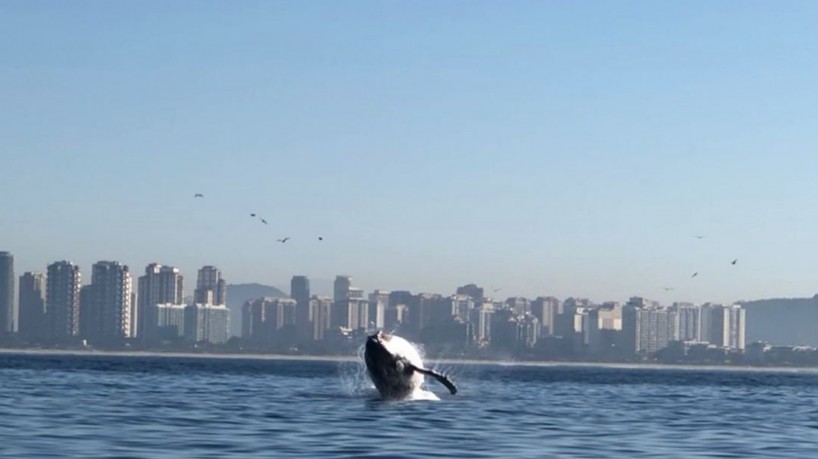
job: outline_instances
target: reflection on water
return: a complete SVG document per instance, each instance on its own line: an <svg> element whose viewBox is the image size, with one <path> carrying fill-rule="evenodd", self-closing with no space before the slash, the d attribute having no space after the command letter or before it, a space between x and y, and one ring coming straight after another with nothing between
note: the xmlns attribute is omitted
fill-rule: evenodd
<svg viewBox="0 0 818 459"><path fill-rule="evenodd" d="M1 457L435 457L812 457L818 454L818 375L812 372L714 371L544 366L447 365L461 392L453 397L437 385L426 383L442 400L436 401L381 402L357 363L236 359L0 355L0 418Z"/></svg>

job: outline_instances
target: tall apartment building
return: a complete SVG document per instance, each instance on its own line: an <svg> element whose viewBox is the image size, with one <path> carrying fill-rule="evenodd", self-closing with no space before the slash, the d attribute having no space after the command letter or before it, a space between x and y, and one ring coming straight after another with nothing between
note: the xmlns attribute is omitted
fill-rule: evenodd
<svg viewBox="0 0 818 459"><path fill-rule="evenodd" d="M678 324L678 331L676 339L683 341L702 341L702 308L691 303L674 303L670 308L675 311Z"/></svg>
<svg viewBox="0 0 818 459"><path fill-rule="evenodd" d="M18 331L23 339L32 340L36 341L47 337L48 328L46 317L45 299L46 293L46 279L44 273L32 272L26 272L20 277L19 284L19 314Z"/></svg>
<svg viewBox="0 0 818 459"><path fill-rule="evenodd" d="M555 334L555 328L557 315L560 313L560 301L554 297L537 297L531 304L532 314L537 318L542 329L541 332L543 336L550 336Z"/></svg>
<svg viewBox="0 0 818 459"><path fill-rule="evenodd" d="M14 259L11 253L4 251L0 253L0 335L14 332L16 328L16 315L14 288L15 284L14 265Z"/></svg>
<svg viewBox="0 0 818 459"><path fill-rule="evenodd" d="M63 341L79 336L79 328L80 310L79 306L80 298L81 276L79 267L68 261L59 261L49 265L47 269L46 309L49 323L49 338L55 341Z"/></svg>
<svg viewBox="0 0 818 459"><path fill-rule="evenodd" d="M184 335L185 339L194 342L204 342L214 344L219 344L227 342L230 336L230 312L225 305L218 305L194 303L185 308L185 314Z"/></svg>
<svg viewBox="0 0 818 459"><path fill-rule="evenodd" d="M314 296L310 298L309 305L311 311L312 321L312 340L320 341L325 338L326 332L332 327L333 299L328 297Z"/></svg>
<svg viewBox="0 0 818 459"><path fill-rule="evenodd" d="M369 318L371 328L380 330L384 329L386 318L386 313L389 302L389 296L390 292L383 290L376 290L369 295L369 303L368 320Z"/></svg>
<svg viewBox="0 0 818 459"><path fill-rule="evenodd" d="M290 287L290 297L296 301L296 324L300 330L309 330L313 317L311 313L310 303L310 284L308 276L298 275L292 277Z"/></svg>
<svg viewBox="0 0 818 459"><path fill-rule="evenodd" d="M349 291L352 287L351 278L352 277L343 275L337 275L334 284L334 292L333 301L337 302L345 299L349 297Z"/></svg>
<svg viewBox="0 0 818 459"><path fill-rule="evenodd" d="M702 318L703 328L707 333L704 337L709 343L720 347L743 350L745 345L746 310L739 305L733 305L729 306L708 304L702 307L703 320Z"/></svg>
<svg viewBox="0 0 818 459"><path fill-rule="evenodd" d="M138 279L138 303L136 316L137 324L137 336L146 339L151 339L151 333L155 332L157 324L156 309L156 304L183 304L183 293L184 279L179 269L169 266L163 266L154 262L146 267L145 274Z"/></svg>
<svg viewBox="0 0 818 459"><path fill-rule="evenodd" d="M226 296L227 294L226 281L222 278L220 270L213 266L204 266L198 271L197 282L197 286L194 292L194 302L202 304L226 305Z"/></svg>
<svg viewBox="0 0 818 459"><path fill-rule="evenodd" d="M89 328L87 337L93 341L118 342L131 337L132 327L132 279L127 265L113 261L99 261L93 265L92 272L90 317L88 319Z"/></svg>

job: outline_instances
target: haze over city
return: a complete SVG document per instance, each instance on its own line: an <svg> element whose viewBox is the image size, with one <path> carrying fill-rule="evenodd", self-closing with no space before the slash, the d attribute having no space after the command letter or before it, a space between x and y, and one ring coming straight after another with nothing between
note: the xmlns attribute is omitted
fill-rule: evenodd
<svg viewBox="0 0 818 459"><path fill-rule="evenodd" d="M512 3L501 9L491 2L415 2L399 5L363 2L341 4L180 2L56 3L4 2L0 9L0 126L2 179L0 183L0 249L14 253L16 272L41 271L54 260L69 259L86 269L99 260L118 260L137 272L151 261L174 265L189 273L208 263L221 267L231 282L258 282L285 287L293 273L329 280L339 273L351 274L360 287L445 292L470 281L512 295L551 295L623 300L634 294L663 301L729 302L751 298L813 296L817 291L811 263L818 255L813 235L818 222L812 199L816 193L816 72L815 3L728 2L644 3ZM265 216L268 226L249 213Z"/></svg>

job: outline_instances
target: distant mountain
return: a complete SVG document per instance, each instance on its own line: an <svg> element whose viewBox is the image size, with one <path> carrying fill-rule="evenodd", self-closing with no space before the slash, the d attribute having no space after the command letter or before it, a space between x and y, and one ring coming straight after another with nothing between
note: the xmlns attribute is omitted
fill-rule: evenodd
<svg viewBox="0 0 818 459"><path fill-rule="evenodd" d="M241 308L246 301L263 297L289 297L286 293L276 287L255 283L249 284L227 284L227 305L231 312L231 334L237 336L241 336Z"/></svg>
<svg viewBox="0 0 818 459"><path fill-rule="evenodd" d="M766 341L776 345L808 345L818 347L818 295L811 298L782 298L740 302L746 309L746 340L748 344L754 341Z"/></svg>

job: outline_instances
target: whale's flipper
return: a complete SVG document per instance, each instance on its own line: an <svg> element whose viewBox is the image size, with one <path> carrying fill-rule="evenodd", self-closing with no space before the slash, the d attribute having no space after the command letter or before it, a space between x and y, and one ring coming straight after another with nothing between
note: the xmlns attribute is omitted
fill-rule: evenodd
<svg viewBox="0 0 818 459"><path fill-rule="evenodd" d="M447 388L450 392L453 395L457 393L457 389L453 382L449 378L444 375L437 372L436 371L418 367L413 365L412 367L416 371L433 377Z"/></svg>

